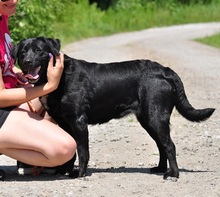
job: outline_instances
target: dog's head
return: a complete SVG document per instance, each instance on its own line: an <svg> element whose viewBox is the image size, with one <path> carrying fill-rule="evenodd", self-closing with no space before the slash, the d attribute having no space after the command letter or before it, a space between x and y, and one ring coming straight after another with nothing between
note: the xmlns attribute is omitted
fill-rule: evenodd
<svg viewBox="0 0 220 197"><path fill-rule="evenodd" d="M48 64L50 57L50 55L57 56L59 55L60 47L60 41L57 39L48 38L42 37L39 37L35 38L31 38L22 40L16 45L12 47L11 51L11 55L16 63L17 60L19 66L30 83L35 84L39 84L46 83L47 81L47 70Z"/></svg>

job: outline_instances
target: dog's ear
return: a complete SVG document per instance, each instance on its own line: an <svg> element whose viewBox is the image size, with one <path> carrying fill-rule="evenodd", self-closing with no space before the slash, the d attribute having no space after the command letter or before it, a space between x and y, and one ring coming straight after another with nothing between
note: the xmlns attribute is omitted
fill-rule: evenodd
<svg viewBox="0 0 220 197"><path fill-rule="evenodd" d="M42 41L48 45L50 49L50 51L54 56L58 56L60 51L61 46L60 41L59 39L48 38L44 37L37 37L37 39Z"/></svg>
<svg viewBox="0 0 220 197"><path fill-rule="evenodd" d="M19 43L13 46L10 50L10 54L11 56L14 60L14 64L15 64L19 54L17 53L19 53L19 49L23 42L24 41L26 40L24 39L22 39Z"/></svg>
<svg viewBox="0 0 220 197"><path fill-rule="evenodd" d="M10 49L10 53L11 57L14 59L14 63L15 65L18 55L19 44L18 44L14 46Z"/></svg>

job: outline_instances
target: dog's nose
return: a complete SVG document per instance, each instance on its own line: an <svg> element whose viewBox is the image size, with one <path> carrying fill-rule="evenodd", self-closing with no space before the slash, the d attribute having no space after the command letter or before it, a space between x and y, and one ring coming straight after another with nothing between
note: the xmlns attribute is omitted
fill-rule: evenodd
<svg viewBox="0 0 220 197"><path fill-rule="evenodd" d="M27 66L29 66L33 63L32 62L30 59L26 59L24 63L26 67Z"/></svg>

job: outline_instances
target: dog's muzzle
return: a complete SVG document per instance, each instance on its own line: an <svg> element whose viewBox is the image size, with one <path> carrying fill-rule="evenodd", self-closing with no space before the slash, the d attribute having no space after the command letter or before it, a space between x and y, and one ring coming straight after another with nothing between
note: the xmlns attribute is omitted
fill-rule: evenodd
<svg viewBox="0 0 220 197"><path fill-rule="evenodd" d="M39 77L39 72L41 68L41 66L38 66L38 67L32 70L29 69L26 75L24 76L28 79L29 83L36 83L38 80L40 76Z"/></svg>

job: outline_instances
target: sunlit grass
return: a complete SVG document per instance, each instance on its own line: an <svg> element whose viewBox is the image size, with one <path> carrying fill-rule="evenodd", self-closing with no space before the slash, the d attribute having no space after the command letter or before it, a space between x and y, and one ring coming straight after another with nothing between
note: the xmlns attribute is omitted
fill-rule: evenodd
<svg viewBox="0 0 220 197"><path fill-rule="evenodd" d="M167 8L160 8L156 7L149 9L145 7L138 8L132 9L116 10L110 9L106 11L101 11L94 6L85 5L79 4L74 4L71 8L71 6L66 10L63 16L62 20L58 20L54 25L55 37L61 39L62 43L65 44L74 41L90 37L103 36L121 32L134 31L148 28L153 27L157 27L173 25L179 24L194 23L207 22L220 21L220 16L219 12L220 8L220 4L216 3L204 5L200 4L187 6L178 6L171 9ZM207 40L209 42L213 40ZM215 43L215 40L212 42ZM215 38L216 40L219 38Z"/></svg>
<svg viewBox="0 0 220 197"><path fill-rule="evenodd" d="M196 39L198 41L205 44L218 48L220 48L220 33L216 34L212 36L202 38Z"/></svg>

